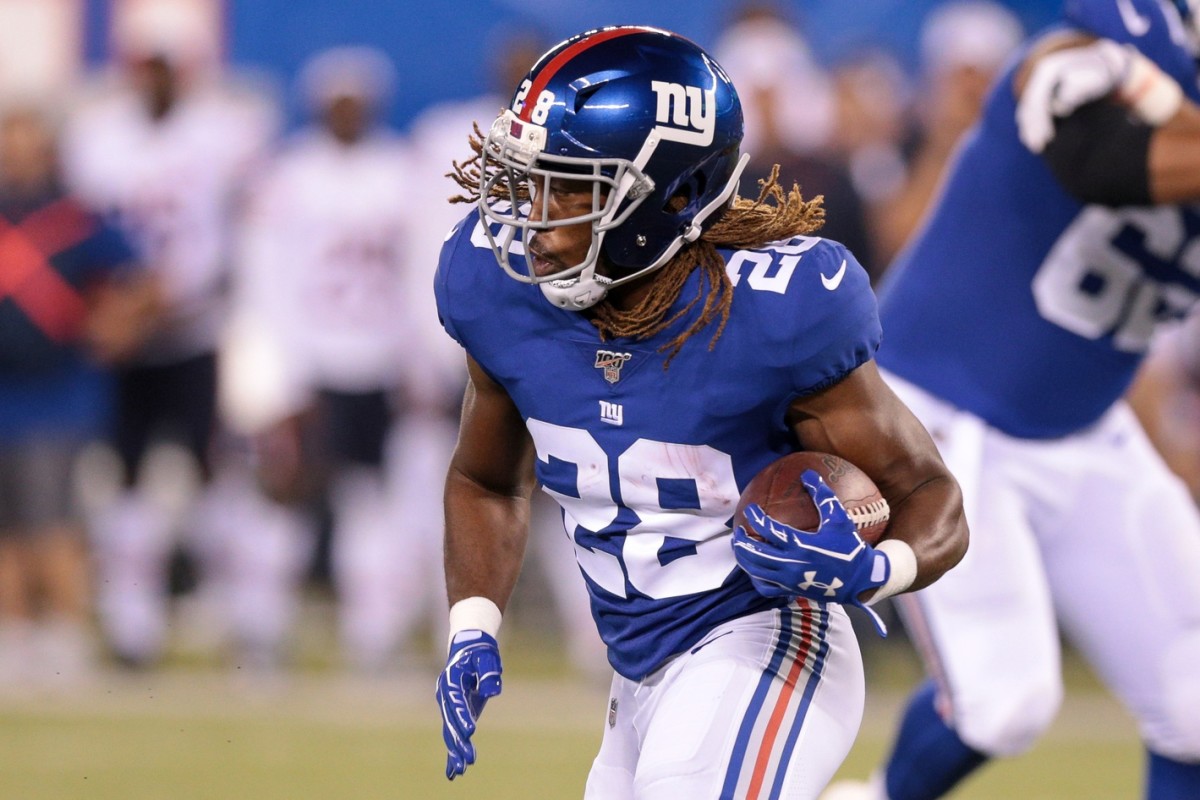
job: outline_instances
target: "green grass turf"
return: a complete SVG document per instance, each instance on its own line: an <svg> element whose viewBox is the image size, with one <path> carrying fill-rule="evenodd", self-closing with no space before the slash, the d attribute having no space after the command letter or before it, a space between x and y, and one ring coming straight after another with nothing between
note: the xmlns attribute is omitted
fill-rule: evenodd
<svg viewBox="0 0 1200 800"><path fill-rule="evenodd" d="M433 670L375 681L350 680L328 669L308 669L287 680L262 681L192 665L141 676L104 674L82 688L0 693L0 797L4 800L194 800L220 798L275 800L409 798L486 798L490 800L580 797L587 770L599 742L605 711L605 688L568 676L553 649L526 642L511 647L504 694L488 707L477 736L480 762L452 784L444 779L440 723L432 697ZM1131 723L1085 672L1073 666L1066 706L1055 726L1031 754L988 767L953 796L965 800L1126 800L1139 795L1140 754ZM892 650L868 654L871 692L860 738L842 774L859 777L869 772L884 751L894 717L913 672L912 661Z"/></svg>

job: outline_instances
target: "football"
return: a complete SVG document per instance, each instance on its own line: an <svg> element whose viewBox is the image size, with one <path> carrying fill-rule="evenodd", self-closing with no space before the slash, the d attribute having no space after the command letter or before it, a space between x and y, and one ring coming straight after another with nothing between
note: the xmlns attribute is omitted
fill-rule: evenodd
<svg viewBox="0 0 1200 800"><path fill-rule="evenodd" d="M818 509L802 483L802 472L811 469L818 473L839 498L864 541L873 545L882 537L890 516L889 506L872 479L853 464L835 455L810 451L800 451L785 456L771 463L753 478L742 493L734 515L734 527L745 525L744 508L751 503L759 504L770 517L800 530L815 531L820 521Z"/></svg>

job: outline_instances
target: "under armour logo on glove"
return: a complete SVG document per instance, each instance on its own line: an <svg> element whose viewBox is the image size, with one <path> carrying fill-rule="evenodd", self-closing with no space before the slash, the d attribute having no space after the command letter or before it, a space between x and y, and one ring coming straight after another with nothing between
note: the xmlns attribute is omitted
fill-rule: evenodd
<svg viewBox="0 0 1200 800"><path fill-rule="evenodd" d="M834 577L831 583L821 583L816 580L817 573L814 571L804 572L804 581L797 586L802 593L808 593L812 588L825 589L824 593L826 597L832 598L837 596L837 589L841 588L844 584L839 578Z"/></svg>
<svg viewBox="0 0 1200 800"><path fill-rule="evenodd" d="M862 540L842 504L833 491L814 470L806 470L801 477L804 486L820 511L820 522L816 531L804 531L791 527L768 516L758 504L750 504L744 510L749 531L740 526L733 533L734 555L740 567L746 572L757 591L766 597L801 597L858 606L867 612L881 636L886 636L886 628L875 612L858 599L861 594L884 584L890 575L890 563L886 554L878 551Z"/></svg>

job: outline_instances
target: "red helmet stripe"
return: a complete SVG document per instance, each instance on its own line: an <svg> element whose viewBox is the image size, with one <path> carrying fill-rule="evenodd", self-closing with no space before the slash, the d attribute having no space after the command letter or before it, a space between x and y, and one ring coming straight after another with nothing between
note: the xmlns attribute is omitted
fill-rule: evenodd
<svg viewBox="0 0 1200 800"><path fill-rule="evenodd" d="M576 42L551 59L534 80L525 98L519 117L526 121L530 121L530 116L537 99L545 87L558 71L577 55L597 44L622 36L648 32L645 28L630 27L604 30Z"/></svg>

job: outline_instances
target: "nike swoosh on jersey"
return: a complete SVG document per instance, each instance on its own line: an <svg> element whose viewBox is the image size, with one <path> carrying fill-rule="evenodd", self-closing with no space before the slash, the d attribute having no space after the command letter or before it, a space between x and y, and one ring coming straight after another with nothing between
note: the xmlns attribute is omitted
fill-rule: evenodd
<svg viewBox="0 0 1200 800"><path fill-rule="evenodd" d="M1122 20L1128 31L1134 36L1141 37L1149 30L1152 21L1147 17L1138 13L1130 0L1117 0L1117 7Z"/></svg>
<svg viewBox="0 0 1200 800"><path fill-rule="evenodd" d="M820 275L823 286L830 291L836 290L842 281L846 271L847 263L844 258L841 265L836 273L832 276L828 277L822 273Z"/></svg>

